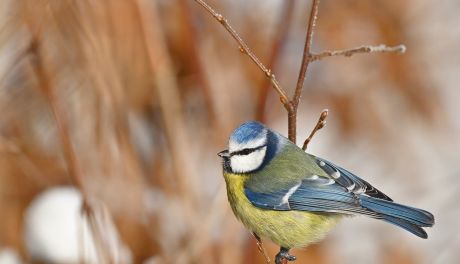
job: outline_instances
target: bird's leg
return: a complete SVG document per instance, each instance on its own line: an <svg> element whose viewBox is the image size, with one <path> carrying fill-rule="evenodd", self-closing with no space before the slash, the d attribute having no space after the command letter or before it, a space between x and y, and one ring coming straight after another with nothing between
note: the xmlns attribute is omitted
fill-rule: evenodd
<svg viewBox="0 0 460 264"><path fill-rule="evenodd" d="M275 258L275 264L282 264L283 259L287 260L288 261L295 261L296 259L296 257L292 255L289 254L289 250L288 248L280 247L280 251L278 253Z"/></svg>
<svg viewBox="0 0 460 264"><path fill-rule="evenodd" d="M257 240L257 244L259 252L264 256L266 263L270 263L271 261L268 255L263 246L263 244L260 238L256 233L252 233L256 240Z"/></svg>

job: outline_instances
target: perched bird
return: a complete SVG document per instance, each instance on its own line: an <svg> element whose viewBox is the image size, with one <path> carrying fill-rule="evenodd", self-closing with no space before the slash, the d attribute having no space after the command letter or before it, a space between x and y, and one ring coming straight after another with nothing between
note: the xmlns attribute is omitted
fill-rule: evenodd
<svg viewBox="0 0 460 264"><path fill-rule="evenodd" d="M295 256L289 254L290 248L306 246L323 238L338 222L344 216L363 215L388 222L404 229L422 238L427 238L427 234L422 227L431 227L434 223L434 216L427 211L396 203L385 194L354 174L326 160L307 153L280 134L255 121L251 121L243 124L232 133L229 140L228 149L217 154L223 159L223 173L226 183L228 199L235 216L251 231L258 240L266 237L281 247L275 258L275 263L279 264L284 259L291 261L296 260Z"/></svg>

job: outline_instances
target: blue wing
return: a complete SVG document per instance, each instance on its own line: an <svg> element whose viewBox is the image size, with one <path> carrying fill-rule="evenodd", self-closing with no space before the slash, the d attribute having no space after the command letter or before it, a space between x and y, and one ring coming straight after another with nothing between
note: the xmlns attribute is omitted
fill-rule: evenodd
<svg viewBox="0 0 460 264"><path fill-rule="evenodd" d="M365 194L375 198L378 198L389 201L394 201L385 194L374 187L366 181L360 178L354 174L343 168L334 164L331 162L315 156L309 155L314 158L318 166L340 185L346 188L351 192L358 194L364 193Z"/></svg>
<svg viewBox="0 0 460 264"><path fill-rule="evenodd" d="M287 189L271 193L261 193L255 192L245 187L245 193L250 202L260 208L276 210L293 210L317 212L339 213L346 214L362 214L374 217L379 218L378 214L367 209L361 206L358 197L331 179L314 175L301 181Z"/></svg>
<svg viewBox="0 0 460 264"><path fill-rule="evenodd" d="M353 215L365 215L391 223L405 229L414 234L423 238L427 238L427 234L422 227L431 227L434 223L434 218L432 214L423 210L395 203L381 192L374 188L368 183L347 171L323 160L319 160L325 162L320 167L326 167L324 171L332 170L329 174L338 171L344 176L328 178L316 175L305 178L299 182L293 183L287 188L278 191L267 193L262 193L254 191L245 186L245 194L248 199L254 206L265 209L281 211L293 210L323 213L335 213ZM339 179L343 179L339 183Z"/></svg>

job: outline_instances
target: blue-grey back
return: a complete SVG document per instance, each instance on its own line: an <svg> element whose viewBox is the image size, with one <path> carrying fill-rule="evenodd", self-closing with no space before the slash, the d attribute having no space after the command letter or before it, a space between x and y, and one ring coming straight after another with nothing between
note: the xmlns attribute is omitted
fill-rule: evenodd
<svg viewBox="0 0 460 264"><path fill-rule="evenodd" d="M254 191L261 192L269 192L291 186L313 175L328 177L326 173L317 165L313 157L308 154L285 138L280 135L276 137L279 141L276 149L276 153L272 153L273 157L260 169L254 172L252 172L246 184L247 187Z"/></svg>

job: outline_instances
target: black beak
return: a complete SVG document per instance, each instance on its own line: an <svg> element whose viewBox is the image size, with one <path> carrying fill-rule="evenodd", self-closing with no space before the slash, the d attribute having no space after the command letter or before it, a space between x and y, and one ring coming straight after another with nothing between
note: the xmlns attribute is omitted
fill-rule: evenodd
<svg viewBox="0 0 460 264"><path fill-rule="evenodd" d="M217 154L217 155L222 158L227 158L231 155L229 155L229 151L228 150L224 150L220 152Z"/></svg>

